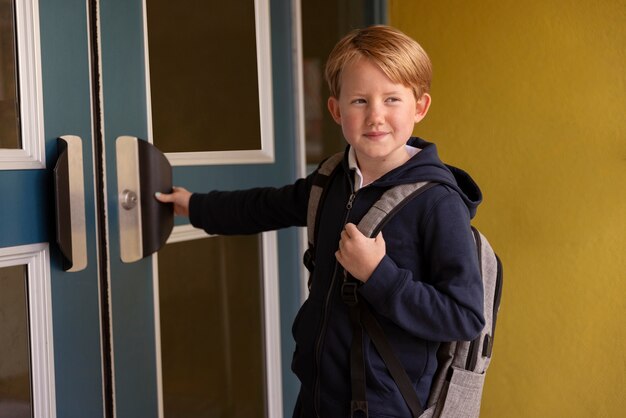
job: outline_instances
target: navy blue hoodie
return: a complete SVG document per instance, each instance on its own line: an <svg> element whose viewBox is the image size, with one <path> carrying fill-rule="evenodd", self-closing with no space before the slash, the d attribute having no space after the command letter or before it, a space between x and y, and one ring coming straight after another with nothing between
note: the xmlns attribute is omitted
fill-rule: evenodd
<svg viewBox="0 0 626 418"><path fill-rule="evenodd" d="M294 416L327 418L349 417L351 392L349 355L352 333L347 306L341 301L340 292L344 271L335 258L341 231L347 222L357 223L386 189L399 184L429 181L439 183L410 202L387 223L382 231L386 246L386 255L365 284L359 288L360 295L369 303L374 314L384 329L390 343L413 382L422 404L426 404L432 379L437 367L436 353L441 341L472 340L484 327L482 282L470 222L481 199L481 191L466 172L441 163L435 145L413 137L407 144L422 150L407 162L357 192L349 210L346 203L353 192L354 173L348 167L347 149L339 172L329 182L321 213L316 244L316 264L309 296L295 318L292 329L296 345L291 367L301 382L301 389ZM190 201L190 220L193 225L213 234L247 234L293 226L306 226L309 193L313 179L311 175L283 188L259 188L240 191L193 194ZM378 353L366 335L364 345L367 390L370 418L411 417L410 412Z"/></svg>

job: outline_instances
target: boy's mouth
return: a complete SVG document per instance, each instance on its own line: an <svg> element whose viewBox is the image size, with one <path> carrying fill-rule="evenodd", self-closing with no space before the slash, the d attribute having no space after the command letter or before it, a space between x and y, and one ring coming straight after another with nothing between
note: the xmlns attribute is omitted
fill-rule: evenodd
<svg viewBox="0 0 626 418"><path fill-rule="evenodd" d="M372 132L367 132L363 135L369 139L378 139L383 137L387 135L388 133L389 132L381 131L370 131Z"/></svg>

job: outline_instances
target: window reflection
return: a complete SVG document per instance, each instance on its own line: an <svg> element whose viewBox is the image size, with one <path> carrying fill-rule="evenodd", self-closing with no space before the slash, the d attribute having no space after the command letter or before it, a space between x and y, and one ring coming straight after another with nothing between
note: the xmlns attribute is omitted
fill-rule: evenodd
<svg viewBox="0 0 626 418"><path fill-rule="evenodd" d="M21 147L19 127L19 119L16 75L17 71L16 58L15 15L14 1L10 0L0 0L0 149L16 149Z"/></svg>
<svg viewBox="0 0 626 418"><path fill-rule="evenodd" d="M219 237L169 244L158 253L159 295L164 409L166 417L264 417L266 409L265 359L263 331L264 318L260 260L260 241L258 236ZM246 257L242 263L242 253Z"/></svg>
<svg viewBox="0 0 626 418"><path fill-rule="evenodd" d="M27 287L27 278L25 265L0 268L0 416L4 416L16 418L30 418L32 409L31 400L29 333Z"/></svg>
<svg viewBox="0 0 626 418"><path fill-rule="evenodd" d="M188 3L183 7L169 0L147 0L146 5L148 25L151 103L154 144L164 152L186 152L252 150L261 150L261 143L254 0L227 2L214 0Z"/></svg>

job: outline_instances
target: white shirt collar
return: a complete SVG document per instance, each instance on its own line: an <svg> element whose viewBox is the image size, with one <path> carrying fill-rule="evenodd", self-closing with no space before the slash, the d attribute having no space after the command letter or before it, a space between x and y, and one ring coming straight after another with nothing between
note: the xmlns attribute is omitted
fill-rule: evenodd
<svg viewBox="0 0 626 418"><path fill-rule="evenodd" d="M350 169L355 171L354 178L354 190L355 192L364 187L368 185L363 183L363 177L358 165L355 152L353 147L350 147L348 157L348 163ZM419 148L413 147L409 145L405 145L406 149L410 157L411 158L422 150Z"/></svg>

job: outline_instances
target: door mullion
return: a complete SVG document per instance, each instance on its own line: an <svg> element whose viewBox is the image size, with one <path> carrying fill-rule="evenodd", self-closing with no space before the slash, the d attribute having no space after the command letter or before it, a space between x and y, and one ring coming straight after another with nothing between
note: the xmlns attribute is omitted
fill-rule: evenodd
<svg viewBox="0 0 626 418"><path fill-rule="evenodd" d="M104 418L114 418L112 342L110 290L109 275L108 233L106 218L106 197L104 138L104 124L102 114L102 88L100 44L100 28L98 14L99 0L90 0L88 4L89 18L89 36L91 60L91 73L93 125L94 176L96 211L95 209L99 279L100 296L101 336L103 375L103 390Z"/></svg>

